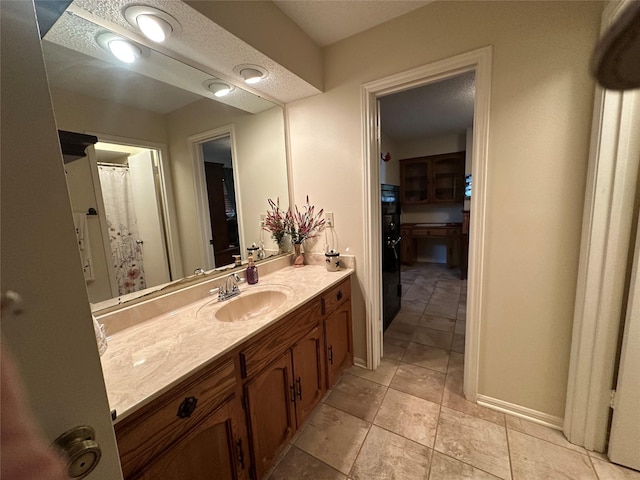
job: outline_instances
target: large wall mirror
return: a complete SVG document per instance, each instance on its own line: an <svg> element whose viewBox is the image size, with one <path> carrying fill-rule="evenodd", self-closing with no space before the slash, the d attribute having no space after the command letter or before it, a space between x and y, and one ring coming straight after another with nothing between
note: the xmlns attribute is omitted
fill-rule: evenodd
<svg viewBox="0 0 640 480"><path fill-rule="evenodd" d="M139 295L144 289L192 275L196 269L211 270L233 262L233 255L247 256L247 247L264 242L264 258L278 253L277 247L260 226L261 215L268 209L267 198L278 198L285 209L289 201L283 108L236 86L224 97L214 97L216 77L138 43L137 61L128 65L116 59L104 48L102 39L110 34L104 22L96 22L94 13L86 15L74 1L43 37L43 48L57 125L60 130L92 134L99 142L87 148L87 156L65 163L74 219L86 248L81 254L91 303L115 298L124 299Z"/></svg>

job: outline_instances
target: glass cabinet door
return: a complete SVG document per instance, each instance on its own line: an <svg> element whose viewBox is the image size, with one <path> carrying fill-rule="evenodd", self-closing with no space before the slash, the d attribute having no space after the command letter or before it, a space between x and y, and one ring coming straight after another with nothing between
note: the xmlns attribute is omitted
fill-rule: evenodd
<svg viewBox="0 0 640 480"><path fill-rule="evenodd" d="M414 162L402 164L403 169L402 176L402 189L403 187L402 198L404 203L419 203L428 202L430 190L429 173L429 164L425 161Z"/></svg>

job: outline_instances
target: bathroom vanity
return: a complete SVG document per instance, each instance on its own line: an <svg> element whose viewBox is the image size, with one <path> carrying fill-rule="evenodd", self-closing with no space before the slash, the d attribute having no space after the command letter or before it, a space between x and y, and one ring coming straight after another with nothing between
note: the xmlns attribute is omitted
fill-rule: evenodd
<svg viewBox="0 0 640 480"><path fill-rule="evenodd" d="M301 269L287 267L264 276L255 287L241 284L242 294L227 302L219 302L210 295L118 331L110 337L110 344L102 362L111 407L116 409L115 431L125 479L143 479L210 478L212 472L220 479L260 479L341 373L353 363L350 270L327 273L323 267L309 265ZM266 302L259 315L238 316L233 321L226 315L244 295L244 304ZM113 316L103 318L108 327L122 321ZM140 305L137 312L128 312L129 316L140 315Z"/></svg>

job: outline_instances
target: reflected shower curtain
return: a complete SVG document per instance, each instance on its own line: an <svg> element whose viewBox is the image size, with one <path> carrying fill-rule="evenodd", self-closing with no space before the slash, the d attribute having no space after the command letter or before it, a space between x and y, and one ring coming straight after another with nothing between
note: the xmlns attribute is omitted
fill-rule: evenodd
<svg viewBox="0 0 640 480"><path fill-rule="evenodd" d="M139 241L137 222L133 200L133 193L130 182L128 166L111 166L99 165L98 169L108 227L114 269L120 295L137 291L146 288L146 283L144 275L142 242Z"/></svg>

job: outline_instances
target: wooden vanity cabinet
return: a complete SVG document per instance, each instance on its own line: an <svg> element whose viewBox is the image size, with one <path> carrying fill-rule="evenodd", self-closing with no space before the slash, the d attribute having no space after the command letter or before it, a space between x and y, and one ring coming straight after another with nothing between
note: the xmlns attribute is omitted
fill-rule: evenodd
<svg viewBox="0 0 640 480"><path fill-rule="evenodd" d="M194 375L129 416L116 423L115 428L123 473L126 480L152 479L157 480L173 480L177 478L196 480L211 478L211 467L226 474L218 478L248 480L248 458L246 426L239 398L233 359L227 358Z"/></svg>
<svg viewBox="0 0 640 480"><path fill-rule="evenodd" d="M327 388L331 389L342 372L353 364L353 354L350 281L347 280L327 292L322 298L322 306L324 318L324 326L326 365Z"/></svg>

